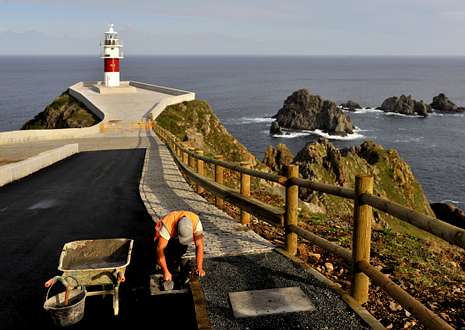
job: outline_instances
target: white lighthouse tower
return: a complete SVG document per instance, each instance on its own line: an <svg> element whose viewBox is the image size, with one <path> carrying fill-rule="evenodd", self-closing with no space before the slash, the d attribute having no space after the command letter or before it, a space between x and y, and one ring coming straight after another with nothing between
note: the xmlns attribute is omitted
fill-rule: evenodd
<svg viewBox="0 0 465 330"><path fill-rule="evenodd" d="M111 24L108 31L104 33L105 37L103 43L101 43L102 51L102 56L100 57L104 59L104 79L103 83L105 87L120 87L120 61L123 57L122 49L123 45L121 44L116 31L115 32L113 26L115 25Z"/></svg>

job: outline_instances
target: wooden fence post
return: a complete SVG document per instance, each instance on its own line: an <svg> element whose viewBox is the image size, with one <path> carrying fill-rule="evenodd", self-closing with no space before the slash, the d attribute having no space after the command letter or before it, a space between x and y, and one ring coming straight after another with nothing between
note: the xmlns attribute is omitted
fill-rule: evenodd
<svg viewBox="0 0 465 330"><path fill-rule="evenodd" d="M298 225L298 199L299 185L287 185L286 190L285 221L286 248L286 251L291 255L296 255L297 251L297 247L298 235L290 231L289 225ZM287 165L287 178L299 177L299 165Z"/></svg>
<svg viewBox="0 0 465 330"><path fill-rule="evenodd" d="M360 203L360 196L363 194L373 194L373 176L356 176L355 181L355 186L356 198L354 202L354 218L353 241L352 251L353 267L353 274L351 290L351 295L359 304L363 304L368 301L369 279L357 266L358 262L363 261L370 262L371 228L371 224L373 215L371 206Z"/></svg>
<svg viewBox="0 0 465 330"><path fill-rule="evenodd" d="M240 173L240 191L241 195L248 197L250 197L250 175L242 173ZM241 220L241 224L246 225L250 224L250 214L242 209L241 208L240 216ZM250 162L246 161L240 163L240 167L250 168Z"/></svg>
<svg viewBox="0 0 465 330"><path fill-rule="evenodd" d="M187 167L188 165L188 158L189 160L187 152L185 151L186 147L185 145L183 146L184 148L185 149L181 150L182 156L182 161Z"/></svg>
<svg viewBox="0 0 465 330"><path fill-rule="evenodd" d="M223 167L219 165L215 164L215 182L221 185L225 184L224 183L223 174ZM217 196L215 196L215 205L220 209L222 209L224 205L224 200L221 198ZM225 158L221 155L218 155L214 157L217 160L222 160Z"/></svg>
<svg viewBox="0 0 465 330"><path fill-rule="evenodd" d="M188 165L191 169L195 169L195 163L194 165L195 159L191 154L188 154ZM188 149L191 153L194 152L195 149L191 147L188 147Z"/></svg>
<svg viewBox="0 0 465 330"><path fill-rule="evenodd" d="M204 161L200 159L197 159L197 169L196 167L197 172L200 176L204 176L205 175L204 170ZM204 192L204 190L201 186L197 184L196 188L196 192L199 194ZM198 155L203 156L204 153L203 150L197 149L196 152Z"/></svg>

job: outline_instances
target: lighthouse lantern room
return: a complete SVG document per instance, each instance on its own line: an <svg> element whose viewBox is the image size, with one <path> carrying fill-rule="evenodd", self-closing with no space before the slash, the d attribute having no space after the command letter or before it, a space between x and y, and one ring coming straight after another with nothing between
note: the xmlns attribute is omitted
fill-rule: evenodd
<svg viewBox="0 0 465 330"><path fill-rule="evenodd" d="M105 35L103 43L101 43L102 50L102 54L101 56L104 60L104 87L120 87L120 61L123 57L122 49L123 45L121 44L116 31L114 31L114 26L115 25L111 24L108 31L104 33Z"/></svg>

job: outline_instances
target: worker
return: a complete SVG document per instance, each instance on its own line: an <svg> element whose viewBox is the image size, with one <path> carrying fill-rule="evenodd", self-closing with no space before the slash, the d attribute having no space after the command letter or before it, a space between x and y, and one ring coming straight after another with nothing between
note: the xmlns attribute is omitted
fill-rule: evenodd
<svg viewBox="0 0 465 330"><path fill-rule="evenodd" d="M188 247L194 240L196 248L196 273L201 277L205 276L205 272L203 268L204 241L203 234L203 227L197 214L187 211L172 211L156 221L155 228L155 239L157 262L162 269L164 281L172 281L172 276L171 272L174 266L181 261L181 257L186 253Z"/></svg>

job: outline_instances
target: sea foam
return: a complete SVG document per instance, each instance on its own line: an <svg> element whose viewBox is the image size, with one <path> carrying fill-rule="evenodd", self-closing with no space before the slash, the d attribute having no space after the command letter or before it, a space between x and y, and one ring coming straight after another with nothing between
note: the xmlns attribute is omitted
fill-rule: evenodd
<svg viewBox="0 0 465 330"><path fill-rule="evenodd" d="M283 130L284 134L275 134L271 137L278 138L294 138L313 135L317 135L326 138L330 140L348 140L346 141L360 139L366 137L360 133L361 130L356 129L353 133L345 136L335 135L329 134L318 129L314 130L307 130L295 131Z"/></svg>

